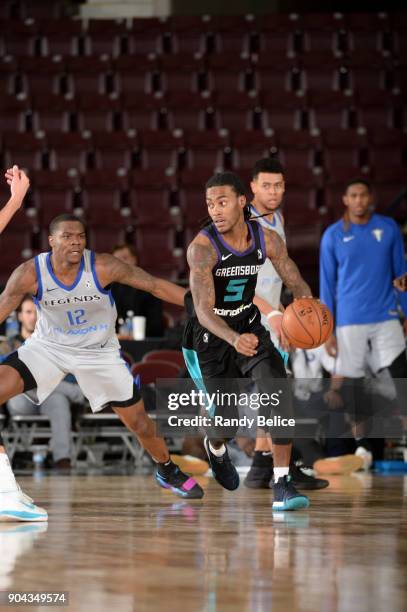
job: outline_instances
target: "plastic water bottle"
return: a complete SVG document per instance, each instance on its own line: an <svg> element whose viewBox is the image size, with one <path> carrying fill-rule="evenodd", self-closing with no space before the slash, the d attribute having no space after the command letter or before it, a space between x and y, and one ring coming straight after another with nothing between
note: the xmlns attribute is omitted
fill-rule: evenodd
<svg viewBox="0 0 407 612"><path fill-rule="evenodd" d="M134 312L130 310L126 312L125 326L126 330L126 335L127 335L131 338L133 338L133 322Z"/></svg>
<svg viewBox="0 0 407 612"><path fill-rule="evenodd" d="M15 311L14 311L7 317L6 321L5 330L6 336L9 340L13 338L19 334L19 323L17 317L17 315Z"/></svg>

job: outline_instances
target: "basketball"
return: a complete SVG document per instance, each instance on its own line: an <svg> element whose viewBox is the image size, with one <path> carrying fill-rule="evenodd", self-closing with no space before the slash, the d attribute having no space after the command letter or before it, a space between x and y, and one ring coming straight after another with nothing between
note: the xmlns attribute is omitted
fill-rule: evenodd
<svg viewBox="0 0 407 612"><path fill-rule="evenodd" d="M295 300L287 307L284 313L282 321L282 329L285 335L292 345L297 348L308 349L315 348L325 343L333 331L333 318L331 312L327 306L312 298L303 298Z"/></svg>

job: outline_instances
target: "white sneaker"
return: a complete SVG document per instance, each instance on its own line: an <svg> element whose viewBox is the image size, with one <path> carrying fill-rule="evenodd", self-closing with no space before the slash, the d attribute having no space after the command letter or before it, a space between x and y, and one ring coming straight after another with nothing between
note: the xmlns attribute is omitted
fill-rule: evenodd
<svg viewBox="0 0 407 612"><path fill-rule="evenodd" d="M368 471L371 467L373 462L373 457L372 453L362 446L360 446L355 450L355 455L361 457L363 461L363 465L362 468L364 471Z"/></svg>
<svg viewBox="0 0 407 612"><path fill-rule="evenodd" d="M30 498L23 493L19 488L16 492L0 493L0 522L33 521L48 521L48 516L47 511L35 505Z"/></svg>

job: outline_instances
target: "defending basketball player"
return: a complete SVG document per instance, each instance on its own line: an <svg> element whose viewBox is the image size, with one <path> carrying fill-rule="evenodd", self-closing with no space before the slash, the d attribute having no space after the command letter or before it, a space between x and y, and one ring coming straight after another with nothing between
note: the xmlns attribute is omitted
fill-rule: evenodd
<svg viewBox="0 0 407 612"><path fill-rule="evenodd" d="M11 196L10 198L0 212L0 233L2 233L14 215L21 207L25 196L29 188L30 183L28 178L24 171L20 170L16 164L11 168L6 172L12 177L9 183L10 187Z"/></svg>
<svg viewBox="0 0 407 612"><path fill-rule="evenodd" d="M108 287L114 281L150 292L159 298L177 304L183 304L185 290L167 281L153 277L137 267L127 265L109 254L96 254L86 248L86 236L83 222L71 215L62 215L51 221L49 242L52 252L43 253L19 266L12 274L0 299L0 323L19 305L25 293L34 294L38 312L38 317L34 333L18 350L8 356L0 367L0 404L19 394L26 393L36 403L42 403L68 373L73 374L95 413L109 405L157 463L156 479L159 485L185 498L201 498L204 492L195 481L183 473L171 460L165 441L155 435L155 425L147 415L137 387L124 359L120 356L120 346L115 334L116 308ZM36 506L18 488L0 437L0 520L20 520L35 521L48 520L46 511Z"/></svg>
<svg viewBox="0 0 407 612"><path fill-rule="evenodd" d="M287 378L282 357L271 341L269 334L261 324L259 311L253 303L258 273L266 258L270 259L280 277L295 297L311 296L311 290L302 278L295 263L289 258L285 244L278 234L263 228L255 221L249 219L250 211L247 205L244 188L238 176L232 173L221 173L213 176L206 185L206 200L211 223L195 237L188 249L187 257L190 268L190 284L192 296L186 295L186 306L190 318L186 325L183 344L186 363L193 379L200 372L204 384L211 387L211 379L249 377L254 381L261 392L270 391L270 381L274 378ZM306 507L310 504L307 497L298 493L290 479L289 472L291 449L291 439L276 438L273 445L275 481L273 487L274 497L273 510L292 510ZM233 490L239 486L239 476L228 455L225 440L206 437L204 443L215 479L226 489Z"/></svg>
<svg viewBox="0 0 407 612"><path fill-rule="evenodd" d="M251 214L264 229L276 232L285 243L285 222L281 209L286 188L284 168L277 158L262 158L255 163L252 173L251 189L254 196L250 204ZM256 288L256 293L254 301L261 313L261 323L269 331L272 342L282 355L283 359L288 360L289 343L282 330L283 308L281 304L282 281L274 267L272 262L267 258L259 271ZM272 443L269 435L265 435L264 431L259 431L256 440L252 464L243 484L250 488L264 488L268 489L273 479L273 466ZM323 488L328 485L328 481L312 477L291 461L290 472L294 485L299 488L316 489Z"/></svg>

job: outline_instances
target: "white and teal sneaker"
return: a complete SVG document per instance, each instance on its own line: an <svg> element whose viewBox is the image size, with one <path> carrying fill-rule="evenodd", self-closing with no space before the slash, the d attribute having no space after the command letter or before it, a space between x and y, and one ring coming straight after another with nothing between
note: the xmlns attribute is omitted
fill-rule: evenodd
<svg viewBox="0 0 407 612"><path fill-rule="evenodd" d="M48 513L44 509L37 506L33 503L32 499L23 493L21 489L16 490L18 491L4 493L0 493L0 522L37 521L48 521Z"/></svg>
<svg viewBox="0 0 407 612"><path fill-rule="evenodd" d="M277 483L274 483L272 487L273 488L274 500L272 506L273 511L278 511L295 510L309 507L310 503L308 497L298 492L294 485L290 476L283 476L278 479Z"/></svg>

